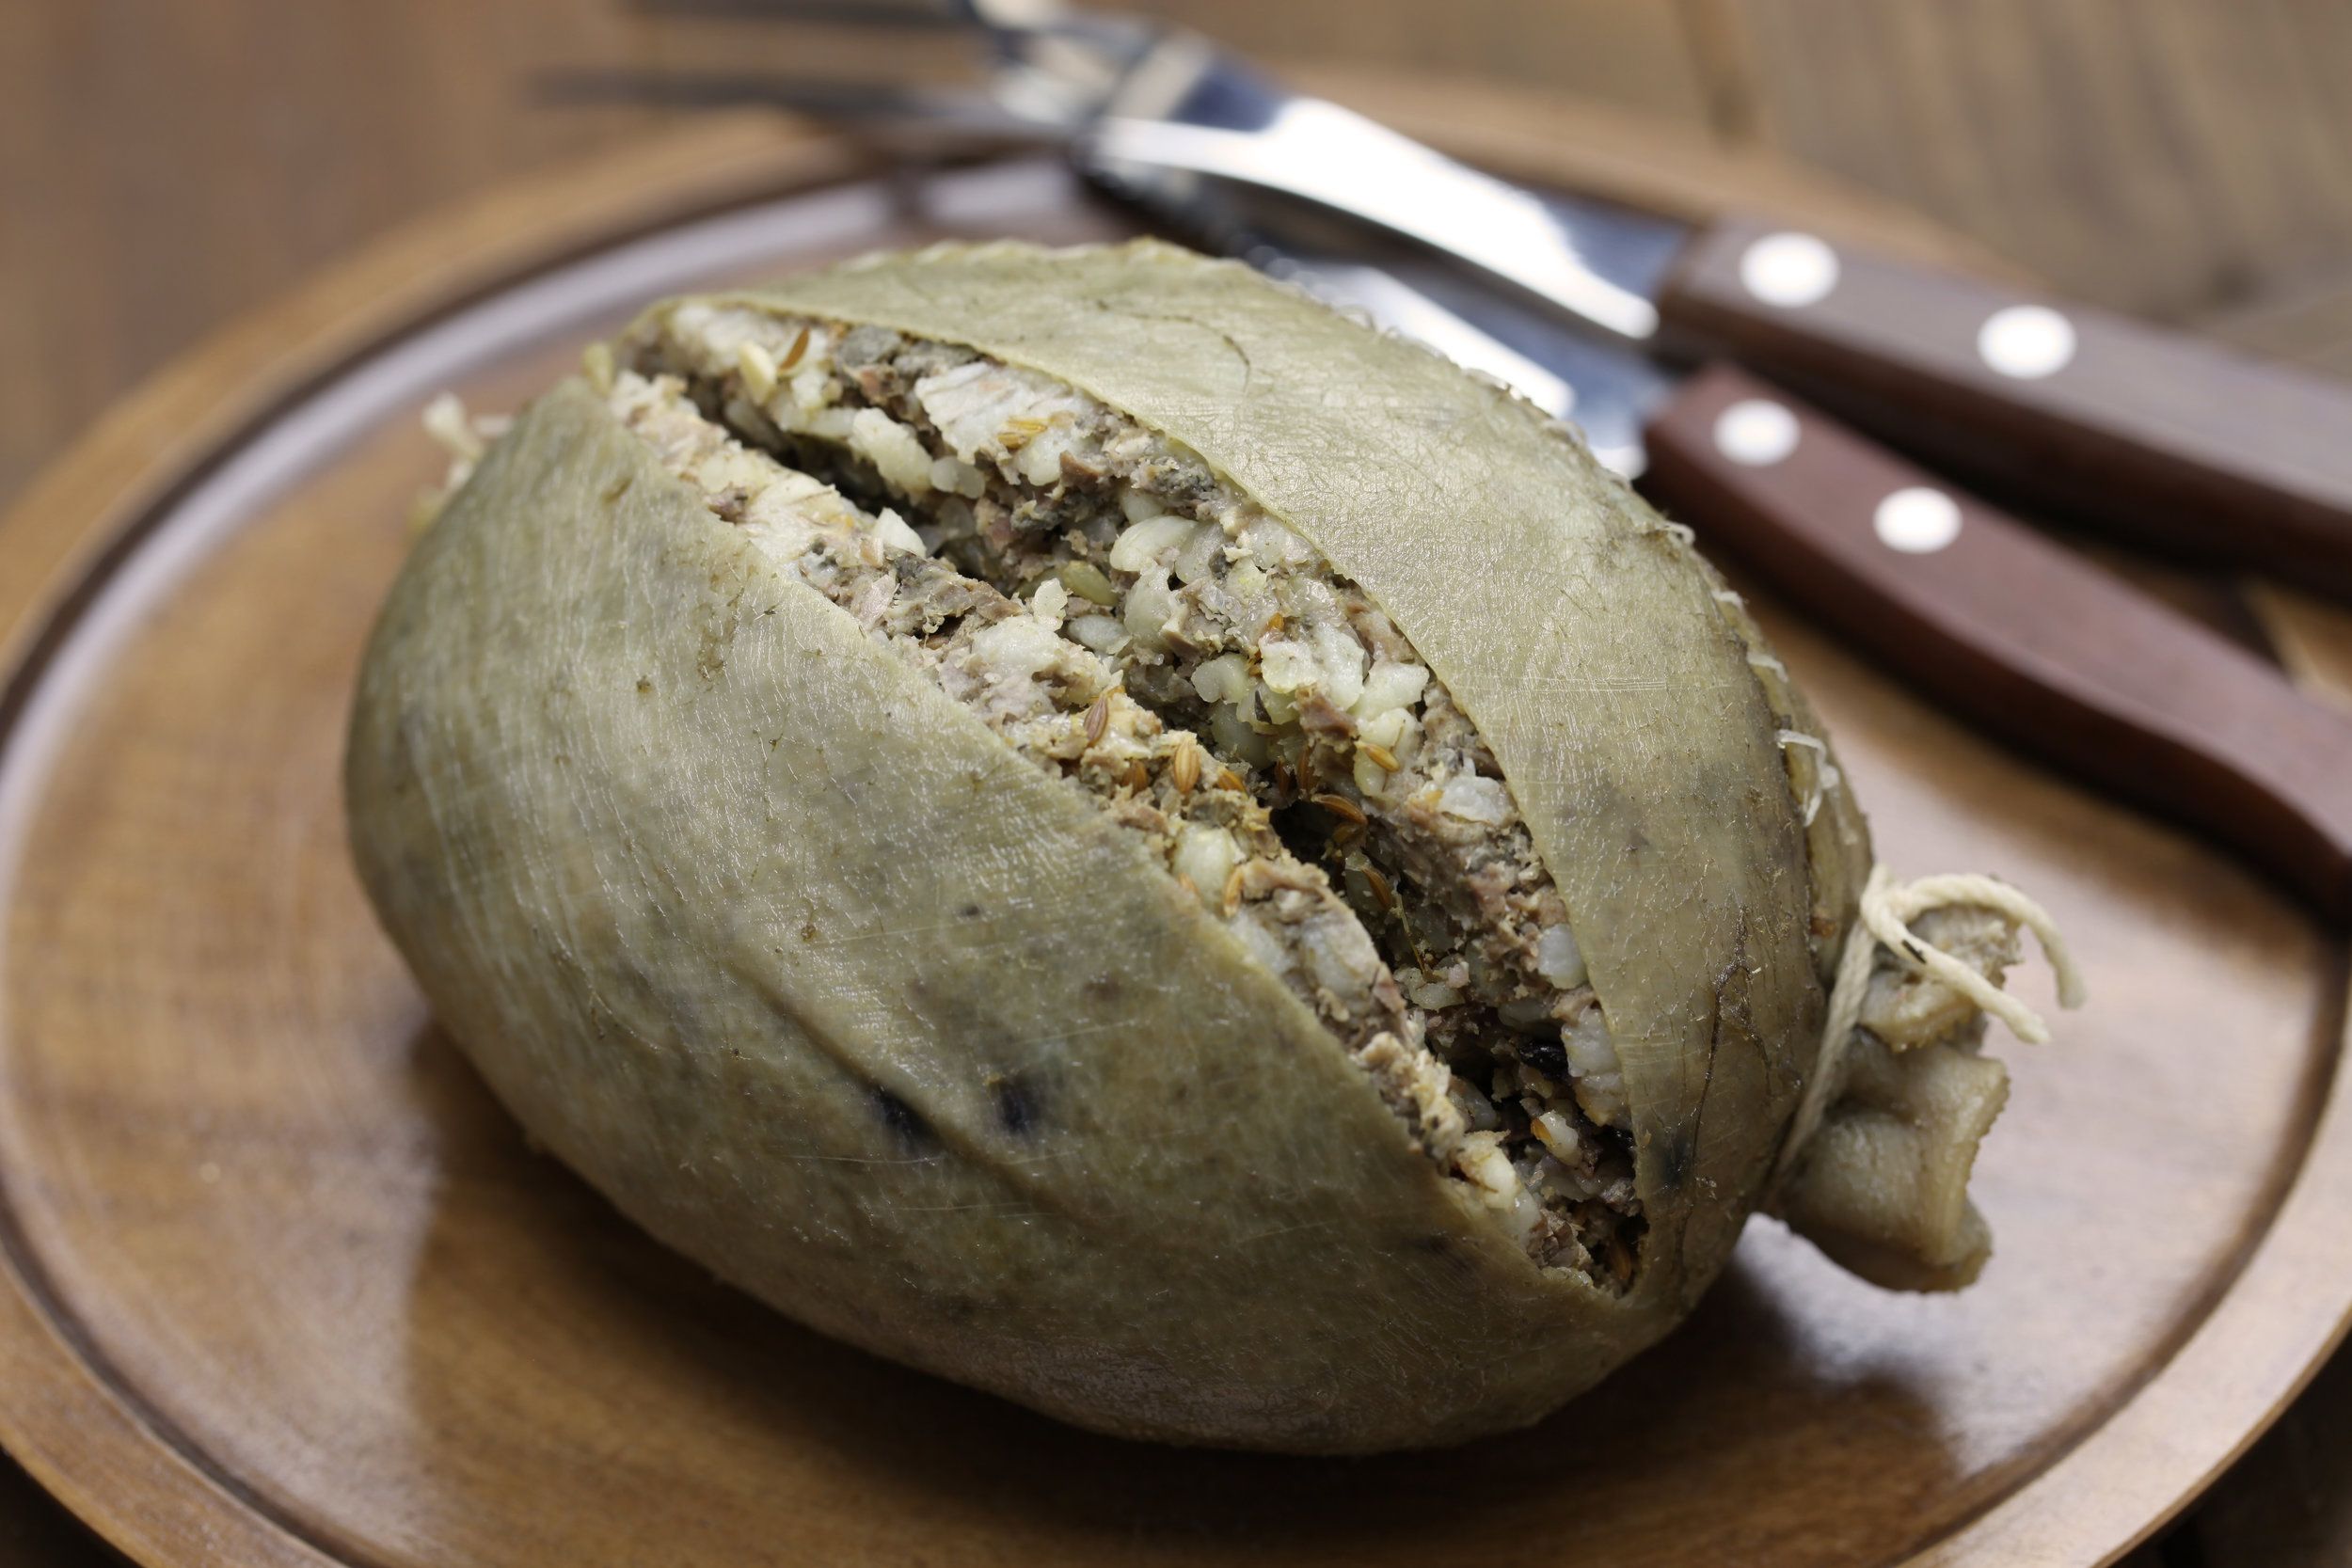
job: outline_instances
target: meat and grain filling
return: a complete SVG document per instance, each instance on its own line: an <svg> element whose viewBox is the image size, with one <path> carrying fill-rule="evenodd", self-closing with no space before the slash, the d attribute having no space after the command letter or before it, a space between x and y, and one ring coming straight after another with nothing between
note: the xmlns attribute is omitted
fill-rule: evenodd
<svg viewBox="0 0 2352 1568"><path fill-rule="evenodd" d="M1562 903L1484 742L1394 625L1310 545L1175 444L1063 383L957 348L884 330L689 305L624 347L608 393L615 412L770 553L978 715L1021 753L1071 779L1156 847L1172 873L1350 1047L1433 1159L1482 1199L1539 1261L1622 1290L1634 1275L1642 1226L1618 1059Z"/></svg>

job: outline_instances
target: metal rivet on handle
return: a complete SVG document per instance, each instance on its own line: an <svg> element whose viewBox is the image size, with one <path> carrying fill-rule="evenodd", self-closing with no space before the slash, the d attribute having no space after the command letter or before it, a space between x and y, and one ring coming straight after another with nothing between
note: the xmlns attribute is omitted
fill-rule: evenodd
<svg viewBox="0 0 2352 1568"><path fill-rule="evenodd" d="M1873 515L1873 528L1881 542L1896 551L1917 554L1934 553L1951 545L1962 531L1963 519L1959 505L1949 495L1930 486L1915 486L1895 491L1880 501Z"/></svg>
<svg viewBox="0 0 2352 1568"><path fill-rule="evenodd" d="M1830 294L1838 280L1840 269L1835 251L1816 235L1794 231L1780 231L1758 238L1748 245L1739 261L1739 277L1749 293L1764 303L1785 308L1810 306Z"/></svg>
<svg viewBox="0 0 2352 1568"><path fill-rule="evenodd" d="M1796 449L1800 436L1799 420L1788 407L1767 399L1748 399L1726 406L1718 414L1712 428L1712 438L1719 452L1732 462L1754 467L1771 467L1784 460Z"/></svg>
<svg viewBox="0 0 2352 1568"><path fill-rule="evenodd" d="M2076 334L2070 321L2057 310L2037 304L2007 307L1989 317L1979 331L1977 345L1979 356L1991 370L2016 379L2038 379L2054 373L2072 361L2077 347Z"/></svg>

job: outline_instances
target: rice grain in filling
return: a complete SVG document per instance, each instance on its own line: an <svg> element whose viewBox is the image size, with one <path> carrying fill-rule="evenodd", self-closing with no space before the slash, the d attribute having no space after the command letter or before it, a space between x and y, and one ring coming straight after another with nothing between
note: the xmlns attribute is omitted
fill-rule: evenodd
<svg viewBox="0 0 2352 1568"><path fill-rule="evenodd" d="M1567 915L1486 745L1389 618L1304 540L1175 443L1051 377L888 330L694 304L665 314L628 342L607 395L616 415L770 554L983 720L1018 752L1092 794L1349 1048L1428 1154L1518 1237L1534 1260L1619 1291L1634 1278L1643 1227L1616 1053Z"/></svg>

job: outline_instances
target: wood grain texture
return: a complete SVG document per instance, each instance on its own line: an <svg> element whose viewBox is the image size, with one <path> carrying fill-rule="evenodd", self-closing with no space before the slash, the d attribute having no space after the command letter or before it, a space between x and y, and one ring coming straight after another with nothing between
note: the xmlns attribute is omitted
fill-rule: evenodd
<svg viewBox="0 0 2352 1568"><path fill-rule="evenodd" d="M439 463L410 419L422 381L341 438L308 449L204 545L194 512L173 512L116 587L76 616L105 642L49 665L41 744L10 748L7 816L26 830L0 879L9 1030L0 1037L0 1180L29 1298L8 1292L0 1373L24 1398L1 1416L37 1471L145 1561L901 1560L1422 1562L1438 1547L1645 1560L2018 1561L1948 1531L2029 1541L2080 1561L2123 1548L2235 1441L2333 1328L2331 1229L2269 1224L2299 1165L2338 1030L2331 943L2228 863L1978 742L1783 615L1772 618L1786 657L1823 707L1888 857L1910 868L1984 864L2029 880L2072 927L2104 1002L2049 1053L2018 1057L2014 1107L1987 1147L1979 1188L2002 1243L1984 1282L1954 1300L1889 1296L1845 1278L1771 1224L1755 1227L1726 1285L1666 1348L1533 1433L1439 1455L1356 1465L1293 1465L1102 1443L795 1332L660 1251L523 1146L431 1023L359 900L343 854L333 772L351 673L368 615L404 548L405 499ZM368 307L355 319L291 317L259 336L306 365L388 312L469 292L520 243L515 224L331 278L320 296ZM130 516L161 491L102 439L56 474L7 531L43 539ZM479 404L512 404L608 316L445 368ZM261 407L195 372L160 383L122 418L151 431ZM2203 1012L2217 994L2232 999L2232 1072L2216 1080ZM882 208L875 229L828 231L846 248L923 233ZM524 208L577 235L595 199ZM1561 1534L1556 1478L1580 1476L1579 1529ZM1019 225L1063 236L1101 222L1076 211ZM2267 1332L2201 1333L2219 1305ZM50 546L53 578L77 578L91 557ZM69 1348L24 1319L28 1299L70 1334ZM2097 1461L2109 1430L2131 1438L2125 1464ZM2174 1174L2188 1144L2205 1151L2186 1190Z"/></svg>
<svg viewBox="0 0 2352 1568"><path fill-rule="evenodd" d="M2352 1354L2340 1351L2270 1432L2216 1484L2183 1529L2183 1537L2208 1563L2269 1568L2329 1568L2352 1560ZM2314 698L2332 700L2352 714L2352 610L2265 587L2253 601L2302 688Z"/></svg>
<svg viewBox="0 0 2352 1568"><path fill-rule="evenodd" d="M2352 379L2352 263L2328 269L2312 277L2198 316L2195 324L2200 331L2254 353Z"/></svg>
<svg viewBox="0 0 2352 1568"><path fill-rule="evenodd" d="M1700 123L1706 115L1703 83L1688 48L1684 22L1672 5L1628 7L1612 0L1459 0L1439 13L1422 6L1361 4L1361 0L1288 0L1271 7L1262 0L1144 0L1127 8L1186 24L1258 54L1354 68L1408 65L1436 76L1536 87L1676 121Z"/></svg>
<svg viewBox="0 0 2352 1568"><path fill-rule="evenodd" d="M2330 1568L2352 1559L2352 1354L2340 1351L2274 1428L2219 1481L2180 1530L2184 1549L2196 1551L2203 1562L2263 1568ZM2290 292L2285 297L2219 313L2200 325L2220 338L2341 374L2352 374L2352 282L2337 280ZM2270 582L2246 583L2244 594L2281 660L2307 694L2352 714L2352 611Z"/></svg>
<svg viewBox="0 0 2352 1568"><path fill-rule="evenodd" d="M1785 218L1739 217L1710 227L1683 256L1661 306L1666 321L1945 468L2045 512L2096 522L2127 546L2277 577L2352 598L2352 384L2321 372L2259 359L2196 337L1852 247L1834 247L1836 280L1822 297L1796 305L1757 296L1742 274L1756 246L1772 244ZM2063 361L2019 375L1996 371L1979 342L1990 323L2019 310L2038 310L2066 333Z"/></svg>
<svg viewBox="0 0 2352 1568"><path fill-rule="evenodd" d="M11 192L11 219L0 228L0 355L45 372L0 383L0 494L8 493L115 394L211 326L294 284L328 259L405 218L521 173L636 142L681 115L623 105L552 103L542 89L551 72L628 63L666 68L795 69L946 76L961 69L967 51L943 38L902 40L878 63L871 37L846 27L781 29L748 19L648 20L614 0L518 0L496 6L429 0L389 7L323 7L276 0L224 0L193 7L133 0L42 3L0 6L0 187Z"/></svg>
<svg viewBox="0 0 2352 1568"><path fill-rule="evenodd" d="M0 658L22 659L39 643L41 624L56 606L43 595L99 560L128 515L185 473L205 448L284 400L397 322L430 317L535 258L699 210L866 166L859 153L839 144L779 134L766 116L722 122L445 210L286 296L268 313L241 320L211 337L201 353L162 372L84 436L72 461L54 466L22 496L0 563ZM138 1484L120 1474L119 1445L137 1431L132 1413L108 1403L75 1417L85 1445L46 1474L47 1484L86 1515L104 1498ZM162 1511L139 1538L145 1561L172 1561L179 1543L202 1540L235 1561L237 1537L213 1538L205 1522ZM55 1545L75 1563L96 1551L92 1539L63 1528L53 1513L29 1511L21 1529L27 1554ZM30 1385L0 1376L14 1400L36 1397ZM85 504L103 492L103 512L84 515Z"/></svg>
<svg viewBox="0 0 2352 1568"><path fill-rule="evenodd" d="M2324 1370L2304 1396L2209 1495L2192 1528L2208 1561L2217 1564L2256 1564L2263 1568L2335 1568L2352 1556L2352 1358L2338 1358Z"/></svg>
<svg viewBox="0 0 2352 1568"><path fill-rule="evenodd" d="M259 302L395 221L513 176L638 139L690 112L560 97L556 78L618 68L928 80L967 75L971 51L945 36L759 20L754 7L635 10L623 0L417 0L392 7L314 6L295 1L20 0L0 8L0 187L11 192L11 219L0 230L0 356L46 368L0 387L0 496L11 492L111 397L212 325ZM1698 104L1667 8L1476 0L1434 33L1412 7L1243 6L1225 0L1164 0L1163 13L1210 26L1245 48L1504 75L1684 120Z"/></svg>
<svg viewBox="0 0 2352 1568"><path fill-rule="evenodd" d="M1699 521L1703 543L1730 554L1801 607L1988 732L2059 763L2067 771L2239 846L2258 863L2336 919L2352 918L2352 718L2297 694L2272 665L2133 589L2106 571L1741 371L1723 364L1692 378L1651 425L1645 485L1676 515ZM1732 408L1761 404L1788 412L1798 433L1791 450L1772 462L1745 461L1719 439L1719 422ZM1906 491L1949 507L1952 537L1923 551L1894 547L1877 527L1877 509Z"/></svg>
<svg viewBox="0 0 2352 1568"><path fill-rule="evenodd" d="M2079 298L2172 318L2265 293L2352 249L2352 166L2341 154L2352 134L2352 103L2338 88L2352 50L2352 13L2328 0L1980 0L1939 6L1884 6L1867 0L1739 0L1737 23L1753 71L1761 139L1797 158L1836 171L1981 239Z"/></svg>

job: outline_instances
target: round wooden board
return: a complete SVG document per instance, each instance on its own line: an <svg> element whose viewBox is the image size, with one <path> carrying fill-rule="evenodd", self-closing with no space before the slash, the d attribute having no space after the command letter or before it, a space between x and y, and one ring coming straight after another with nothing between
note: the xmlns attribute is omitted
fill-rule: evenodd
<svg viewBox="0 0 2352 1568"><path fill-rule="evenodd" d="M164 377L95 434L0 527L0 1441L119 1546L145 1563L539 1564L1422 1563L1515 1557L1566 1563L2093 1563L2124 1552L2249 1441L2334 1341L2352 1298L2352 1117L2332 1071L2344 1020L2343 948L2227 860L1992 749L1783 615L1768 618L1835 730L1886 859L1906 871L1982 866L2029 885L2071 930L2094 996L2043 1052L2004 1043L2016 1088L1979 1169L1999 1251L1978 1287L1952 1299L1887 1294L1848 1278L1771 1221L1754 1223L1728 1275L1688 1325L1597 1392L1532 1431L1441 1453L1329 1464L1169 1450L1097 1439L806 1335L663 1252L521 1139L434 1023L362 902L342 846L338 752L360 640L407 542L409 501L440 467L415 412L444 386L493 409L521 401L648 295L949 233L1100 238L1130 226L1041 164L875 179L832 145L711 136L453 217L392 244ZM2021 990L2047 1008L2047 976L2028 969Z"/></svg>

